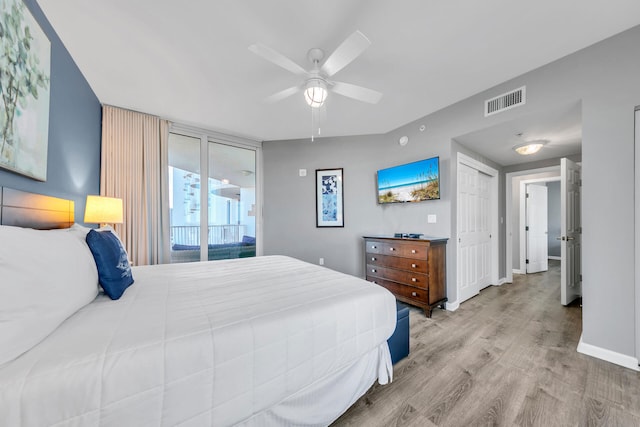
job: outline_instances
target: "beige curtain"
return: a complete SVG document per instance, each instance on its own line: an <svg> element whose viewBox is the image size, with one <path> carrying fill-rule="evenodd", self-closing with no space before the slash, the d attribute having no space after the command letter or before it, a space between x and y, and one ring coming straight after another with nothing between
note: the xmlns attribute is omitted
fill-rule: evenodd
<svg viewBox="0 0 640 427"><path fill-rule="evenodd" d="M119 234L134 265L144 265L170 262L169 235L168 178L168 122L157 117L110 106L103 106L101 168L101 195L123 199L124 213L124 224L117 224L114 229Z"/></svg>

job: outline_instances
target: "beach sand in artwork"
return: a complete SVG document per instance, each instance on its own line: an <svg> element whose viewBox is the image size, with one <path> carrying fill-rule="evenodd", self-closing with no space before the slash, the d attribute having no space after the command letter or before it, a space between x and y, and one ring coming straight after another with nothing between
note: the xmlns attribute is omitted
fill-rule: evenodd
<svg viewBox="0 0 640 427"><path fill-rule="evenodd" d="M401 202L408 202L417 201L411 196L412 191L420 189L425 187L425 183L421 183L417 184L409 185L391 189L383 190L379 191L379 196L392 192L396 201Z"/></svg>

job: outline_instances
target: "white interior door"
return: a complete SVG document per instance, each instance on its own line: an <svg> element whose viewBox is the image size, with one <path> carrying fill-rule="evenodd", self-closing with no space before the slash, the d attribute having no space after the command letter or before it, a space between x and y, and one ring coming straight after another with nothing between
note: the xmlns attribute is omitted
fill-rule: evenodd
<svg viewBox="0 0 640 427"><path fill-rule="evenodd" d="M526 273L535 273L549 270L548 269L548 194L547 187L544 185L530 184L526 186L526 239L527 250Z"/></svg>
<svg viewBox="0 0 640 427"><path fill-rule="evenodd" d="M483 289L491 284L492 262L492 254L491 241L492 237L491 230L491 177L479 171L478 176L478 216L477 220L478 224L478 254L479 258L478 263L478 286L480 290Z"/></svg>
<svg viewBox="0 0 640 427"><path fill-rule="evenodd" d="M561 284L561 303L566 306L581 295L581 198L580 194L581 176L581 169L579 165L563 157L561 161Z"/></svg>
<svg viewBox="0 0 640 427"><path fill-rule="evenodd" d="M462 302L478 294L480 289L479 284L479 250L478 191L479 171L464 164L458 164L458 241L457 274L459 286L459 302Z"/></svg>

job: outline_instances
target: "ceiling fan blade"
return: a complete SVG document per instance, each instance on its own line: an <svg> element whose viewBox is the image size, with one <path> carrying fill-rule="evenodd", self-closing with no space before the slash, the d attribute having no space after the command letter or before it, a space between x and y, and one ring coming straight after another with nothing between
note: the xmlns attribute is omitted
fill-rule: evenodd
<svg viewBox="0 0 640 427"><path fill-rule="evenodd" d="M342 82L333 82L332 87L331 85L330 90L341 95L361 101L373 104L377 104L380 100L383 94L374 90L351 84Z"/></svg>
<svg viewBox="0 0 640 427"><path fill-rule="evenodd" d="M321 67L321 70L329 77L338 72L361 54L371 43L360 31L356 31L345 40L328 58Z"/></svg>
<svg viewBox="0 0 640 427"><path fill-rule="evenodd" d="M249 46L249 50L254 53L275 64L295 74L305 76L307 75L307 71L303 68L282 54L268 47L258 43Z"/></svg>
<svg viewBox="0 0 640 427"><path fill-rule="evenodd" d="M269 96L269 97L265 98L264 101L266 103L274 103L284 99L298 92L302 89L300 86L294 86L278 92Z"/></svg>

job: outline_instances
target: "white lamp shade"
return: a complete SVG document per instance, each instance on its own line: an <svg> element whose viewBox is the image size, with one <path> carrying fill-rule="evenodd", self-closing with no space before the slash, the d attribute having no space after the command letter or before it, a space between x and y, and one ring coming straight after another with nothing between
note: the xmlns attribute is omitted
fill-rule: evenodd
<svg viewBox="0 0 640 427"><path fill-rule="evenodd" d="M327 97L328 91L327 93L326 85L320 80L313 80L308 83L306 88L304 92L305 99L308 104L313 108L318 108L322 106Z"/></svg>
<svg viewBox="0 0 640 427"><path fill-rule="evenodd" d="M111 224L118 224L123 222L123 205L122 200L123 199L92 195L88 195L86 201L84 221L86 223Z"/></svg>

